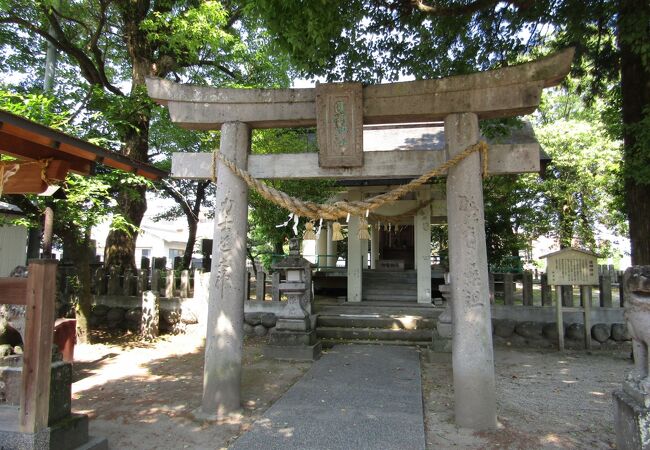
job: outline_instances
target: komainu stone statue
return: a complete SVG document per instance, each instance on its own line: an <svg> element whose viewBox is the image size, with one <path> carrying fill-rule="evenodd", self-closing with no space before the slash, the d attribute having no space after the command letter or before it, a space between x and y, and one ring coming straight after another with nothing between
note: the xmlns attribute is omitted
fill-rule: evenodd
<svg viewBox="0 0 650 450"><path fill-rule="evenodd" d="M650 343L650 266L636 266L627 270L624 279L624 286L628 293L625 314L629 333L632 338L635 369L629 376L628 380L636 384L640 391L650 395L650 381L648 352Z"/></svg>
<svg viewBox="0 0 650 450"><path fill-rule="evenodd" d="M626 292L625 316L629 333L632 338L635 366L622 385L622 389L613 391L613 396L615 411L614 416L616 435L616 442L618 450L650 450L650 384L648 351L650 342L650 266L634 266L626 270L623 285Z"/></svg>

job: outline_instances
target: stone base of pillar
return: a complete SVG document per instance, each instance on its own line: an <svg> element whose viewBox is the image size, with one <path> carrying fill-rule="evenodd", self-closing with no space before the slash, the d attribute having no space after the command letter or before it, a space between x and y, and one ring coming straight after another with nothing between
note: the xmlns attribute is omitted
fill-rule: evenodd
<svg viewBox="0 0 650 450"><path fill-rule="evenodd" d="M431 350L438 353L452 353L452 339L449 337L444 337L439 334L437 330L433 330L433 335L432 339Z"/></svg>
<svg viewBox="0 0 650 450"><path fill-rule="evenodd" d="M274 345L270 344L265 347L263 351L263 357L281 360L296 361L314 361L320 358L322 351L321 341L319 341L312 345Z"/></svg>
<svg viewBox="0 0 650 450"><path fill-rule="evenodd" d="M613 397L615 409L614 417L615 421L616 439L617 448L621 450L650 450L650 395L640 391L634 386L627 382L623 386L623 390L618 390L613 392Z"/></svg>
<svg viewBox="0 0 650 450"><path fill-rule="evenodd" d="M436 328L439 335L443 338L452 338L453 331L451 306L449 302L444 312L438 316L437 324Z"/></svg>
<svg viewBox="0 0 650 450"><path fill-rule="evenodd" d="M265 347L263 351L265 357L284 360L309 361L317 360L320 357L322 348L312 324L313 321L311 317L306 317L302 318L279 318L273 331L270 335L269 342Z"/></svg>

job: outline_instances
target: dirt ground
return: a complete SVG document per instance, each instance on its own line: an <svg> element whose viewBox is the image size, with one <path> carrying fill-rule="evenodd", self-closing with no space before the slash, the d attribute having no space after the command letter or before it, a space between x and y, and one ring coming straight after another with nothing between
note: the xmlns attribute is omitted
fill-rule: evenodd
<svg viewBox="0 0 650 450"><path fill-rule="evenodd" d="M203 355L203 334L197 326L184 335L164 337L154 344L139 343L134 335L101 338L102 344L78 345L75 351L73 394L73 410L91 415L90 434L108 438L110 449L223 449L237 436L242 433L310 367L310 363L291 363L266 360L261 355L263 338L246 339L243 379L244 412L241 417L216 424L194 420L192 412L201 402ZM567 352L563 354L551 351L524 350L502 347L495 349L499 429L489 433L476 433L456 428L453 423L453 387L450 355L423 350L421 354L427 448L505 449L593 449L614 448L611 391L619 386L631 365L628 351Z"/></svg>

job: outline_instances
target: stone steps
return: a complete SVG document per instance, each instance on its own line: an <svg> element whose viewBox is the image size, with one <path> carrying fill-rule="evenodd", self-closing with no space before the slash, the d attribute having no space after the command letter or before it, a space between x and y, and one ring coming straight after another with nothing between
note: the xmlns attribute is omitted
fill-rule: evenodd
<svg viewBox="0 0 650 450"><path fill-rule="evenodd" d="M432 343L430 340L422 341L409 341L393 340L389 341L379 340L370 340L356 339L352 340L338 339L321 339L321 344L323 349L329 349L337 345L380 345L401 346L420 347L427 348L431 347Z"/></svg>
<svg viewBox="0 0 650 450"><path fill-rule="evenodd" d="M406 304L403 302L380 302L364 301L355 303L348 302L340 303L323 303L315 302L312 308L314 313L325 315L352 315L350 314L365 315L394 316L416 316L430 318L437 318L445 309L428 304Z"/></svg>
<svg viewBox="0 0 650 450"><path fill-rule="evenodd" d="M396 340L417 342L426 341L431 342L433 335L433 329L418 329L414 330L394 329L373 328L367 327L363 328L345 327L317 327L317 336L321 339L358 340L369 340L392 341Z"/></svg>
<svg viewBox="0 0 650 450"><path fill-rule="evenodd" d="M368 271L364 271L362 279L362 299L368 301L394 301L417 302L417 275L415 271L398 271L392 272Z"/></svg>
<svg viewBox="0 0 650 450"><path fill-rule="evenodd" d="M359 343L386 344L426 346L431 345L434 335L438 316L443 310L428 305L416 306L407 305L397 302L363 302L359 304L319 305L315 308L318 312L316 324L316 333L323 346L328 347L343 343Z"/></svg>
<svg viewBox="0 0 650 450"><path fill-rule="evenodd" d="M317 321L318 327L328 327L333 328L337 327L348 328L380 328L394 330L400 330L433 329L436 325L436 319L423 317L403 316L354 315L319 315Z"/></svg>

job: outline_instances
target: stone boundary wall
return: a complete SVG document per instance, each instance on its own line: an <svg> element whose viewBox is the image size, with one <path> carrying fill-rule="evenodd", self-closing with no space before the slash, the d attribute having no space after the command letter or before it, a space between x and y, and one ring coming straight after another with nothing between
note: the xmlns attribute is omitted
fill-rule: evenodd
<svg viewBox="0 0 650 450"><path fill-rule="evenodd" d="M100 328L104 327L113 330L123 330L140 331L142 320L142 298L135 296L94 296L90 320L90 328ZM186 325L200 323L207 315L207 303L204 299L172 297L173 298L159 298L159 327L161 332L177 334L183 332Z"/></svg>
<svg viewBox="0 0 650 450"><path fill-rule="evenodd" d="M528 306L504 306L494 305L492 309L493 337L495 343L522 347L545 348L555 348L558 344L558 335L555 308ZM591 349L611 349L632 347L623 315L623 308L593 308L591 312ZM584 316L582 308L563 308L563 316L565 347L571 349L585 349L585 344Z"/></svg>

